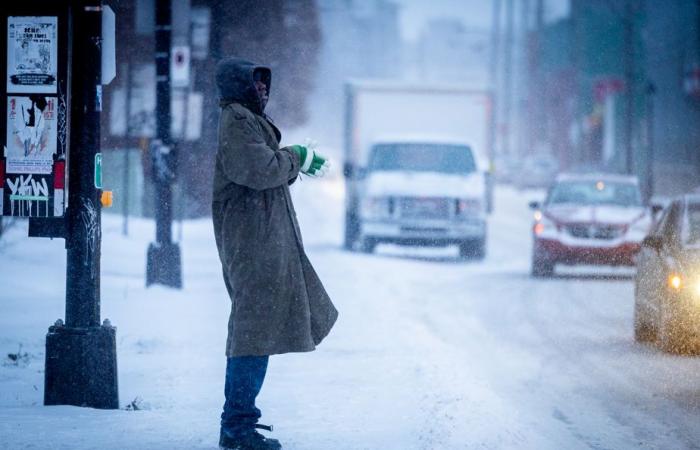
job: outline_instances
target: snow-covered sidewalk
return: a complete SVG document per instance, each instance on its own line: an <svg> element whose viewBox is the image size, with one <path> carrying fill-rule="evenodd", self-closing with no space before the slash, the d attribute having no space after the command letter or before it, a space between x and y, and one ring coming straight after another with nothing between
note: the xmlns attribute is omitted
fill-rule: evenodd
<svg viewBox="0 0 700 450"><path fill-rule="evenodd" d="M293 188L308 253L341 314L335 329L315 353L274 356L259 400L264 422L276 425L274 435L289 449L426 449L692 448L698 408L668 396L698 391L698 361L664 356L632 344L629 325L631 282L568 278L540 281L529 279L528 196L506 189L498 193L496 214L491 218L489 255L485 262L463 262L456 258L456 249L405 249L383 246L375 256L341 251L342 186L338 180L304 180ZM185 221L182 242L184 289L144 288L145 251L155 232L151 221L131 219L129 237L122 236L119 216L103 215L102 316L116 325L121 410L104 411L64 406L43 407L43 343L48 326L64 314L65 251L61 240L26 239L26 229L15 228L3 239L0 294L0 448L102 449L216 449L220 409L223 401L224 349L229 308L209 220ZM19 353L27 355L14 362L5 358L8 353ZM301 201L314 197L313 207Z"/></svg>

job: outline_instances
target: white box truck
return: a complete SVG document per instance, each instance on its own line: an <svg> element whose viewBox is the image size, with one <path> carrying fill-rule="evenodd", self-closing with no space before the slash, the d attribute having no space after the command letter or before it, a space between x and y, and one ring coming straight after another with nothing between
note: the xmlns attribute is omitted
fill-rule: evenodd
<svg viewBox="0 0 700 450"><path fill-rule="evenodd" d="M487 210L490 206L488 158L491 154L491 97L488 91L471 89L460 86L419 86L393 82L354 81L346 84L346 104L344 162L346 195L345 248L372 252L378 243L440 246L457 244L462 257L484 258L486 250L487 228Z"/></svg>

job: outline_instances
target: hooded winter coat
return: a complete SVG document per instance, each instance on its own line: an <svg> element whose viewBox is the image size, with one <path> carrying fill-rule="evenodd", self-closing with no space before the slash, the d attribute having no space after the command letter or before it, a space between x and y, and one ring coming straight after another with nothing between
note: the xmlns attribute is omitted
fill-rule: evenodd
<svg viewBox="0 0 700 450"><path fill-rule="evenodd" d="M216 80L220 95L219 142L214 175L212 208L215 237L226 286L232 303L228 326L226 356L263 355L312 351L329 332L337 318L337 312L305 253L288 185L294 182L299 172L299 156L287 148L279 148L280 133L264 114L264 109L254 85L254 74L260 74L270 93L271 73L269 69L244 60L231 58L222 61L217 68Z"/></svg>

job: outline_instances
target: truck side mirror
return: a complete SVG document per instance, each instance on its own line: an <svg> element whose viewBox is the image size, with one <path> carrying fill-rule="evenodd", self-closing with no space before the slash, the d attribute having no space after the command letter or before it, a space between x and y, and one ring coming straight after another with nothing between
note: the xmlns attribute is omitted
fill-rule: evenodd
<svg viewBox="0 0 700 450"><path fill-rule="evenodd" d="M539 210L541 207L541 203L537 201L530 201L529 204L529 208L535 210Z"/></svg>
<svg viewBox="0 0 700 450"><path fill-rule="evenodd" d="M655 236L651 235L650 236L646 236L643 240L641 244L644 247L655 249L655 250L660 251L662 248L663 244L662 240L659 236Z"/></svg>
<svg viewBox="0 0 700 450"><path fill-rule="evenodd" d="M347 178L351 178L353 174L354 170L353 169L353 164L352 164L348 162L344 162L343 167L343 175Z"/></svg>

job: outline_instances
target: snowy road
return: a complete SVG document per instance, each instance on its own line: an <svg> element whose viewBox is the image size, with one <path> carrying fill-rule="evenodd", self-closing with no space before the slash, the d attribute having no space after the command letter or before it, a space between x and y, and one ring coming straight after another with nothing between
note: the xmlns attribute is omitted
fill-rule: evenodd
<svg viewBox="0 0 700 450"><path fill-rule="evenodd" d="M566 270L550 281L529 278L530 218L526 195L506 189L498 191L496 212L491 219L489 253L485 262L458 261L455 249L405 249L382 245L374 256L340 251L342 193L338 183L326 182L321 197L312 181L304 181L294 192L308 253L342 314L336 328L316 353L273 357L260 401L264 423L275 423L275 435L289 449L551 449L700 448L700 359L667 355L632 342L632 284L629 270ZM0 355L16 352L20 343L29 355L21 364L0 364L0 443L6 448L133 448L156 449L215 448L218 430L216 419L222 400L225 330L228 308L208 221L185 223L183 244L185 290L143 289L144 252L154 233L151 222L133 222L130 238L121 237L119 218L105 217L103 251L103 315L117 325L121 403L125 405L139 396L141 411L96 411L70 407L42 407L43 341L47 326L63 313L62 277L65 269L62 241L23 240L18 229L0 251L14 264L0 270ZM303 207L303 199L311 197L322 207Z"/></svg>

